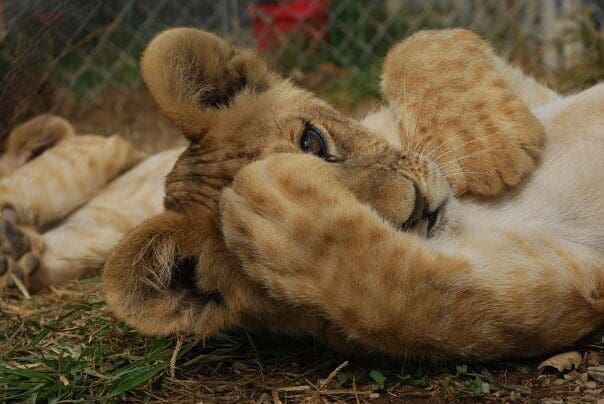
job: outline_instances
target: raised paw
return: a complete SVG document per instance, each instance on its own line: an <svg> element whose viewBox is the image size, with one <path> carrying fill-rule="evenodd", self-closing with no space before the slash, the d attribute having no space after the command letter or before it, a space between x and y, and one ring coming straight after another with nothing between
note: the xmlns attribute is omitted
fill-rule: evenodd
<svg viewBox="0 0 604 404"><path fill-rule="evenodd" d="M0 214L0 289L10 294L17 292L23 293L28 289L31 277L40 267L41 262L40 258L42 250L41 242L37 234L32 230L24 226L19 226L16 221L16 216L13 211L9 209L5 209Z"/></svg>
<svg viewBox="0 0 604 404"><path fill-rule="evenodd" d="M303 283L308 287L330 275L329 271L341 271L340 265L334 264L365 243L367 236L377 238L385 236L389 229L372 210L358 201L331 173L327 164L311 156L292 154L277 154L267 159L249 165L238 173L231 188L226 189L222 194L221 207L224 238L229 249L238 255L247 274L279 294L290 285Z"/></svg>
<svg viewBox="0 0 604 404"><path fill-rule="evenodd" d="M493 56L488 43L470 31L462 29L421 31L396 45L389 51L384 63L383 78L383 89L391 105L398 113L401 120L401 140L405 149L429 155L442 169L456 195L466 194L483 197L496 197L514 187L535 170L545 145L544 128L492 64Z"/></svg>
<svg viewBox="0 0 604 404"><path fill-rule="evenodd" d="M306 249L304 239L313 233L325 208L333 203L333 196L329 195L329 189L320 190L321 180L314 183L306 176L313 171L310 166L305 169L303 166L315 163L315 158L305 156L301 157L292 154L272 157L250 165L241 170L235 178L232 188L224 191L222 199L223 229L227 245L241 256L243 260L251 264L257 259L269 266L285 266L288 256L281 252L290 252L289 260L294 259L295 251ZM292 163L297 161L299 168L295 169ZM298 175L302 171L306 175Z"/></svg>

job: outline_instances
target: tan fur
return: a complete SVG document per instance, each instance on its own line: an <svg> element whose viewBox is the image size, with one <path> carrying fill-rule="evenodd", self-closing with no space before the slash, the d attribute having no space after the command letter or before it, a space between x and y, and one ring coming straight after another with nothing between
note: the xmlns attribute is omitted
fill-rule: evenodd
<svg viewBox="0 0 604 404"><path fill-rule="evenodd" d="M98 251L95 269L101 266L109 251L127 231L160 209L162 179L153 174L154 182L149 191L156 194L154 210L144 209L146 203L153 203L139 193L132 195L128 188L141 186L132 181L128 185L128 173L120 184L126 185L108 203L103 195L92 198L114 179L139 162L144 156L120 137L114 136L107 138L98 136L82 135L67 138L4 178L0 178L0 213L0 224L6 234L0 234L0 272L3 260L8 260L11 270L0 274L0 287L11 283L10 274L16 272L26 277L26 282L35 290L56 284L57 280L78 278L90 272L80 270L89 257L87 245ZM15 252L1 242L3 236L12 238L19 243L25 236L29 241L30 252L42 263L33 267L26 264L27 256L15 256ZM56 224L92 199L91 202L66 219L64 224L43 234L38 233ZM102 229L113 226L117 221L123 231L113 237ZM128 222L118 213L124 207L132 211L126 215ZM103 201L108 207L95 217L92 212L103 207ZM115 197L124 194L129 198L125 202ZM9 138L9 144L19 132L14 131ZM40 267L42 268L29 279L29 275ZM111 185L105 193L113 191Z"/></svg>
<svg viewBox="0 0 604 404"><path fill-rule="evenodd" d="M14 208L22 222L29 223L39 227L43 227L65 216L87 201L114 178L140 161L144 154L136 151L120 137L114 136L107 138L96 136L77 136L61 142L38 158L18 169L9 176L0 179L0 206Z"/></svg>
<svg viewBox="0 0 604 404"><path fill-rule="evenodd" d="M543 129L524 103L513 92L499 72L491 67L489 45L471 32L463 30L422 31L390 50L384 63L383 88L400 117L401 131L407 144L403 148L436 151L426 154L442 167L443 171L448 174L452 189L458 194L466 192L484 196L492 196L503 192L507 187L517 185L526 174L532 172L542 149Z"/></svg>
<svg viewBox="0 0 604 404"><path fill-rule="evenodd" d="M0 158L0 177L8 175L26 163L41 154L46 150L54 146L61 141L74 135L74 130L70 123L59 117L45 114L32 119L17 127L9 134L5 152Z"/></svg>
<svg viewBox="0 0 604 404"><path fill-rule="evenodd" d="M146 219L162 211L164 180L182 149L176 149L162 152L151 157L113 181L86 204L70 216L59 226L48 231L43 234L45 249L41 258L42 262L41 269L31 278L31 289L38 290L97 273L113 247L124 237L126 233L137 226Z"/></svg>
<svg viewBox="0 0 604 404"><path fill-rule="evenodd" d="M142 62L144 78L160 107L182 130L191 143L177 160L165 181L165 211L141 223L117 245L105 263L103 278L107 301L118 316L143 331L154 334L191 333L203 338L233 327L251 325L287 333L308 333L343 351L361 353L378 350L398 357L459 357L479 359L529 356L560 349L604 323L604 250L604 191L597 180L604 170L597 156L604 152L601 129L603 86L565 99L500 61L480 38L465 30L424 31L395 46L385 60L383 84L391 105L360 123L345 117L309 93L278 77L253 53L236 49L213 35L191 29L173 29L160 34L146 49ZM331 162L300 152L300 137L309 123L324 133ZM56 237L66 234L65 243L103 220L94 198L82 211L96 219L75 232L57 227ZM106 191L108 215L129 212L131 208L109 211L124 183ZM425 211L411 228L402 229L418 205L418 191ZM131 171L166 171L173 165L166 160ZM429 215L437 212L436 225L428 232ZM109 244L97 247L99 259ZM135 226L143 214L123 227Z"/></svg>
<svg viewBox="0 0 604 404"><path fill-rule="evenodd" d="M466 30L420 33L393 49L386 60L383 83L392 107L363 122L376 128L377 135L285 81L268 80L253 90L235 88L231 99L218 106L194 103L198 132L166 181L166 211L129 235L107 260L104 277L108 301L119 316L150 333L193 332L203 337L238 324L258 325L284 332L307 332L322 337L341 348L376 349L402 356L485 358L536 355L571 343L603 322L597 289L601 282L599 252L555 235L535 223L512 236L501 223L486 223L485 229L469 221L460 206L487 208L491 203L454 201L450 194L493 197L515 186L535 169L544 145L544 128L527 109L558 100L559 96L496 60L486 44ZM440 234L430 240L398 230L413 208L415 182L431 210L449 201ZM335 164L295 153L306 120L326 132L334 155L344 161ZM150 55L175 60L170 51L182 36L190 51L193 33L173 30L153 42L142 61L147 83L162 82L164 77L144 68ZM199 84L184 75L155 88L213 88L207 78L216 75L211 64L207 73L200 63ZM224 56L224 43L218 55L200 33L195 56L178 60L187 66ZM191 122L168 108L183 100L172 100L151 88L162 109L187 132ZM223 223L216 223L216 206L220 202ZM136 251L146 251L144 260L129 257ZM222 234L229 248L222 246Z"/></svg>

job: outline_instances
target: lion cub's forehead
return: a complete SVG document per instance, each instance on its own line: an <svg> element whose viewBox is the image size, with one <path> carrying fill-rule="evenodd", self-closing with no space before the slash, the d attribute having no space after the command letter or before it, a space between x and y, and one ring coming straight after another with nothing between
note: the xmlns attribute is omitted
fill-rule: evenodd
<svg viewBox="0 0 604 404"><path fill-rule="evenodd" d="M353 156L382 152L389 148L382 138L372 132L358 121L340 112L308 91L294 87L286 82L261 94L243 93L225 108L216 110L212 117L213 123L207 134L197 142L193 142L185 154L187 158L181 159L180 164L186 164L192 169L200 163L206 164L210 162L217 164L221 161L227 162L232 175L232 164L235 159L242 167L247 162L275 153L284 152L300 152L300 139L305 129L310 126L315 126L323 132L333 152L340 157Z"/></svg>

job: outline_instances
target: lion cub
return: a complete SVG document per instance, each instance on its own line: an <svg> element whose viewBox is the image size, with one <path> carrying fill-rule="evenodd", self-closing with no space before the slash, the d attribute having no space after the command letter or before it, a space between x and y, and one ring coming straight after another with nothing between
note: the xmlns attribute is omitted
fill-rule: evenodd
<svg viewBox="0 0 604 404"><path fill-rule="evenodd" d="M239 49L208 33L185 28L166 31L150 42L141 62L145 81L164 113L176 123L190 142L165 181L165 212L146 221L117 245L105 264L103 280L108 302L118 316L149 334L190 333L205 337L242 324L262 327L279 332L312 334L338 349L360 352L378 351L401 357L486 359L538 355L572 343L604 323L604 159L604 85L564 99L501 61L479 37L465 30L426 31L416 34L392 48L383 65L383 89L390 105L362 122L355 122L275 73L253 52Z"/></svg>
<svg viewBox="0 0 604 404"><path fill-rule="evenodd" d="M82 231L111 237L84 237L65 262L84 261L87 253L103 259L117 242L104 267L103 280L107 301L118 316L143 331L156 334L191 333L203 338L239 325L258 326L279 332L312 334L338 349L356 352L380 351L395 356L437 358L461 357L479 359L536 355L566 346L604 323L604 225L602 173L604 86L564 99L500 60L480 38L466 30L424 31L400 43L389 52L383 68L383 91L390 104L361 122L350 119L273 72L255 52L238 49L211 34L183 27L166 31L152 41L141 60L144 79L163 112L177 124L191 144L185 150L167 151L162 161L153 156L115 180L53 230L53 239L73 243ZM145 202L123 179L136 173L154 192L165 191L164 208L136 208ZM61 271L61 266L42 258L41 285L82 275L83 271ZM20 169L4 181L7 190L16 182ZM27 200L17 189L12 198ZM79 224L77 233L66 224Z"/></svg>

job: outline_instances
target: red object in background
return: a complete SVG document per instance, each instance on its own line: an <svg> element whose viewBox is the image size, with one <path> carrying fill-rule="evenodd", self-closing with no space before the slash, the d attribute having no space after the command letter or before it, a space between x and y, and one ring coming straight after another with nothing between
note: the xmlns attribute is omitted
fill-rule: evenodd
<svg viewBox="0 0 604 404"><path fill-rule="evenodd" d="M297 34L312 40L323 41L327 39L329 16L328 8L331 0L291 0L289 1L276 1L269 4L263 3L254 3L249 6L248 10L252 23L258 49L265 50L278 43L285 35Z"/></svg>

